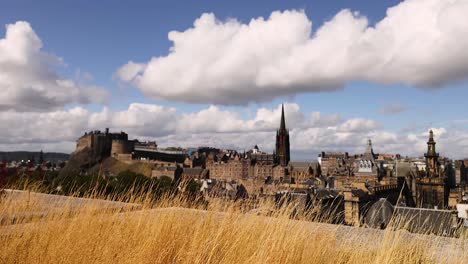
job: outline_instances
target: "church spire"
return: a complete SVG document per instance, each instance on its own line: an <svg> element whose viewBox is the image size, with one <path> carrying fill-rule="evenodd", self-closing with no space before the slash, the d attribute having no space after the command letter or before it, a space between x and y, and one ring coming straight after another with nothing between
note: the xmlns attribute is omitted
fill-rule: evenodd
<svg viewBox="0 0 468 264"><path fill-rule="evenodd" d="M289 137L289 133L286 128L284 110L284 104L282 104L281 115L281 121L279 130L277 131L276 140L276 147L275 156L276 162L282 166L287 166L290 160L290 154Z"/></svg>
<svg viewBox="0 0 468 264"><path fill-rule="evenodd" d="M280 126L280 130L282 131L286 130L285 120L284 111L284 104L282 104L281 120Z"/></svg>

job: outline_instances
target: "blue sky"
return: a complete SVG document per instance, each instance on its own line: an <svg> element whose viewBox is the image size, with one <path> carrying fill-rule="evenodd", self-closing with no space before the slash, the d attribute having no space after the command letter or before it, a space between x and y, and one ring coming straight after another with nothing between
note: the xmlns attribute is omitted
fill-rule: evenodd
<svg viewBox="0 0 468 264"><path fill-rule="evenodd" d="M463 69L461 71L462 78L445 82L435 88L427 88L427 85L413 85L406 83L392 82L388 84L366 80L349 80L337 91L317 91L274 96L272 100L255 100L239 105L225 105L216 100L212 102L205 100L199 103L191 103L184 100L154 100L153 96L144 95L141 88L134 83L119 81L115 74L118 69L130 61L146 63L153 57L166 57L173 43L168 40L168 32L175 30L182 32L192 27L195 20L205 13L213 13L222 22L232 18L243 24L261 16L267 19L273 11L303 10L308 19L313 22L313 32L325 22L331 20L343 9L349 9L357 12L368 19L370 28L385 17L388 8L399 4L403 1L386 0L382 1L317 1L123 1L90 1L30 1L18 0L12 1L0 0L0 24L5 25L26 20L43 43L42 51L62 58L67 66L53 66L53 70L59 75L85 85L99 86L108 91L109 95L105 103L82 104L78 102L71 102L60 106L67 110L80 107L92 113L101 111L103 106L107 107L112 111L126 111L131 103L153 104L169 108L174 107L179 114L199 112L214 103L222 111L236 112L242 119L254 119L258 108L276 109L281 102L297 104L302 113L319 112L324 116L338 114L343 121L356 118L373 120L379 124L379 129L392 133L400 133L408 131L417 134L421 133L432 127L447 129L454 126L462 130L466 130L466 123L451 121L467 119L465 112L466 99L468 95ZM383 113L384 109L393 106L399 110L394 113ZM45 142L32 140L36 146L44 146ZM5 36L6 28L1 27L0 36ZM25 145L18 145L13 148L18 148ZM93 79L87 78L88 73ZM189 60L186 67L190 67Z"/></svg>

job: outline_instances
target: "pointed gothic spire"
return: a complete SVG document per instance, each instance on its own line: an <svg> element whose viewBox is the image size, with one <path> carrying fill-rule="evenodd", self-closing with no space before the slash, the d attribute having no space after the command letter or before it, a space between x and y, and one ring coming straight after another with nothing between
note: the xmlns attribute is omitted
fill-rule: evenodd
<svg viewBox="0 0 468 264"><path fill-rule="evenodd" d="M282 104L281 122L280 125L280 131L282 131L286 130L285 120L284 111L284 104Z"/></svg>
<svg viewBox="0 0 468 264"><path fill-rule="evenodd" d="M289 133L286 129L284 110L284 104L282 104L281 115L281 121L279 130L277 130L276 142L275 161L277 163L284 167L285 166L287 166L290 160Z"/></svg>

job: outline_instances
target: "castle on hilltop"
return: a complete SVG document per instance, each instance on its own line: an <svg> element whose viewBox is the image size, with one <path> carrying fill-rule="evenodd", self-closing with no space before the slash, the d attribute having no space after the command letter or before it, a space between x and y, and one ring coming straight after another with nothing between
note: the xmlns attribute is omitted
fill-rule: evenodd
<svg viewBox="0 0 468 264"><path fill-rule="evenodd" d="M122 161L131 161L132 159L147 160L175 161L179 162L183 162L187 154L186 149L160 149L154 141L141 142L137 140L128 140L128 134L124 132L116 133L109 132L109 127L103 132L98 130L87 132L81 137L77 141L76 149L74 153L75 154L86 151L94 157L95 161L99 161L109 157L112 157Z"/></svg>
<svg viewBox="0 0 468 264"><path fill-rule="evenodd" d="M115 155L122 154L127 154L132 152L136 141L129 141L128 136L125 132L115 133L110 133L107 127L104 133L98 130L87 132L81 137L77 140L77 144L75 153L85 150L90 151L98 160L103 159L115 154Z"/></svg>

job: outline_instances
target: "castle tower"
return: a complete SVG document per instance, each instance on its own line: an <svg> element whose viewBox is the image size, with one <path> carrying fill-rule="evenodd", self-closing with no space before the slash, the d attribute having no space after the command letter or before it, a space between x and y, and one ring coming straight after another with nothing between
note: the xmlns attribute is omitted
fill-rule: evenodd
<svg viewBox="0 0 468 264"><path fill-rule="evenodd" d="M438 161L439 155L436 151L435 147L436 143L433 136L433 132L434 131L430 130L429 135L429 141L427 142L428 148L427 153L424 154L424 155L426 159L426 166L427 176L430 177L438 177L439 175L439 169L440 169Z"/></svg>
<svg viewBox="0 0 468 264"><path fill-rule="evenodd" d="M276 141L276 162L282 166L286 166L289 164L290 158L290 151L289 132L286 128L284 112L284 105L282 105L281 121L279 130L277 130Z"/></svg>

